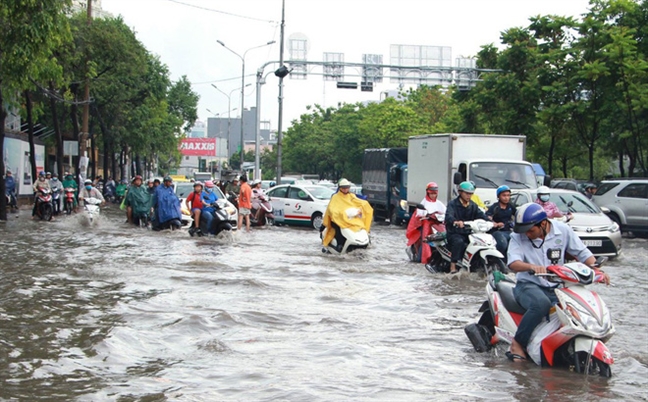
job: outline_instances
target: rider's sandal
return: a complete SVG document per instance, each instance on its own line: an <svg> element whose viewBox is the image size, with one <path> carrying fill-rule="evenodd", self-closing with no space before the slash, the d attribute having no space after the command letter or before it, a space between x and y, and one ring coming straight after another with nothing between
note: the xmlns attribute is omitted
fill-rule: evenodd
<svg viewBox="0 0 648 402"><path fill-rule="evenodd" d="M505 354L508 359L512 362L524 362L527 360L526 357L510 352L512 351L507 351Z"/></svg>

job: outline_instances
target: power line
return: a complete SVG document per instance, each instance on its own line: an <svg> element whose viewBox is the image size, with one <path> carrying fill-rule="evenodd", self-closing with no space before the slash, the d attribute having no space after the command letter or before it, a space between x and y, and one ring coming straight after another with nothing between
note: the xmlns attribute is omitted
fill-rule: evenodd
<svg viewBox="0 0 648 402"><path fill-rule="evenodd" d="M269 20L246 16L233 13L209 8L192 4L186 3L176 0L167 0L167 1L178 4L207 11L218 13L235 17L252 20L262 22L266 22L275 24L279 24L277 21Z"/></svg>

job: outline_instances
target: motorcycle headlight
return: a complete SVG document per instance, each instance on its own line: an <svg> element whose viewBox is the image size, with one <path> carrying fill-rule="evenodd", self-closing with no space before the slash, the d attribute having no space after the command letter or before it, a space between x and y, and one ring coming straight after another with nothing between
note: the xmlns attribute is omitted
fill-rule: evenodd
<svg viewBox="0 0 648 402"><path fill-rule="evenodd" d="M401 200L399 203L400 208L404 210L407 210L408 205L406 200Z"/></svg>

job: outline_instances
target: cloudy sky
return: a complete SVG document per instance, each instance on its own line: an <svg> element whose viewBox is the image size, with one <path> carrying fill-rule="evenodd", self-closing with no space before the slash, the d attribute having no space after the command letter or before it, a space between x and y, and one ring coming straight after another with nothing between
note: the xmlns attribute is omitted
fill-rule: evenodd
<svg viewBox="0 0 648 402"><path fill-rule="evenodd" d="M475 55L483 44L499 43L500 32L508 28L528 25L528 17L549 14L579 16L587 11L588 0L291 0L285 0L285 36L300 35L309 39L308 60L322 61L324 52L344 53L345 62L361 62L362 54L383 54L383 63L388 64L391 44L446 46L452 47L452 58ZM255 106L254 72L264 63L279 60L281 0L102 0L102 8L115 16L121 15L126 23L134 29L142 43L168 65L173 79L186 75L199 95L199 119L205 120L214 113L227 116L228 98L210 85L215 85L231 96L232 117L238 116L240 105L241 60L217 43L217 39L241 55L248 49L275 40L276 44L249 51L246 56L246 84L251 83L245 92L245 107ZM381 91L397 89L397 84L385 80L371 92L337 89L334 82L324 82L322 75L310 75L307 80L284 79L284 128L306 111L306 105L336 106L340 102L353 102L379 99ZM273 129L277 127L278 113L277 101L278 81L271 73L261 91L261 119L270 121ZM318 66L308 69L314 74L323 72ZM272 72L278 66L269 66L264 72ZM288 43L284 54L288 57ZM350 77L346 81L360 81Z"/></svg>

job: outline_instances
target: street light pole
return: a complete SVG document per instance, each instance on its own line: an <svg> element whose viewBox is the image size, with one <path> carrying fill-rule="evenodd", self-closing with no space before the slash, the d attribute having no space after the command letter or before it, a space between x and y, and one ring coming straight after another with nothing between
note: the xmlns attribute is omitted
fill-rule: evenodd
<svg viewBox="0 0 648 402"><path fill-rule="evenodd" d="M244 121L244 99L245 77L245 57L248 51L258 48L270 45L275 43L275 41L270 41L265 44L253 47L248 49L244 52L242 56L233 50L228 47L221 41L217 40L219 44L241 59L242 64L241 91L241 126L240 139L241 143L240 148L240 167L242 172L244 160L244 129L243 125Z"/></svg>

